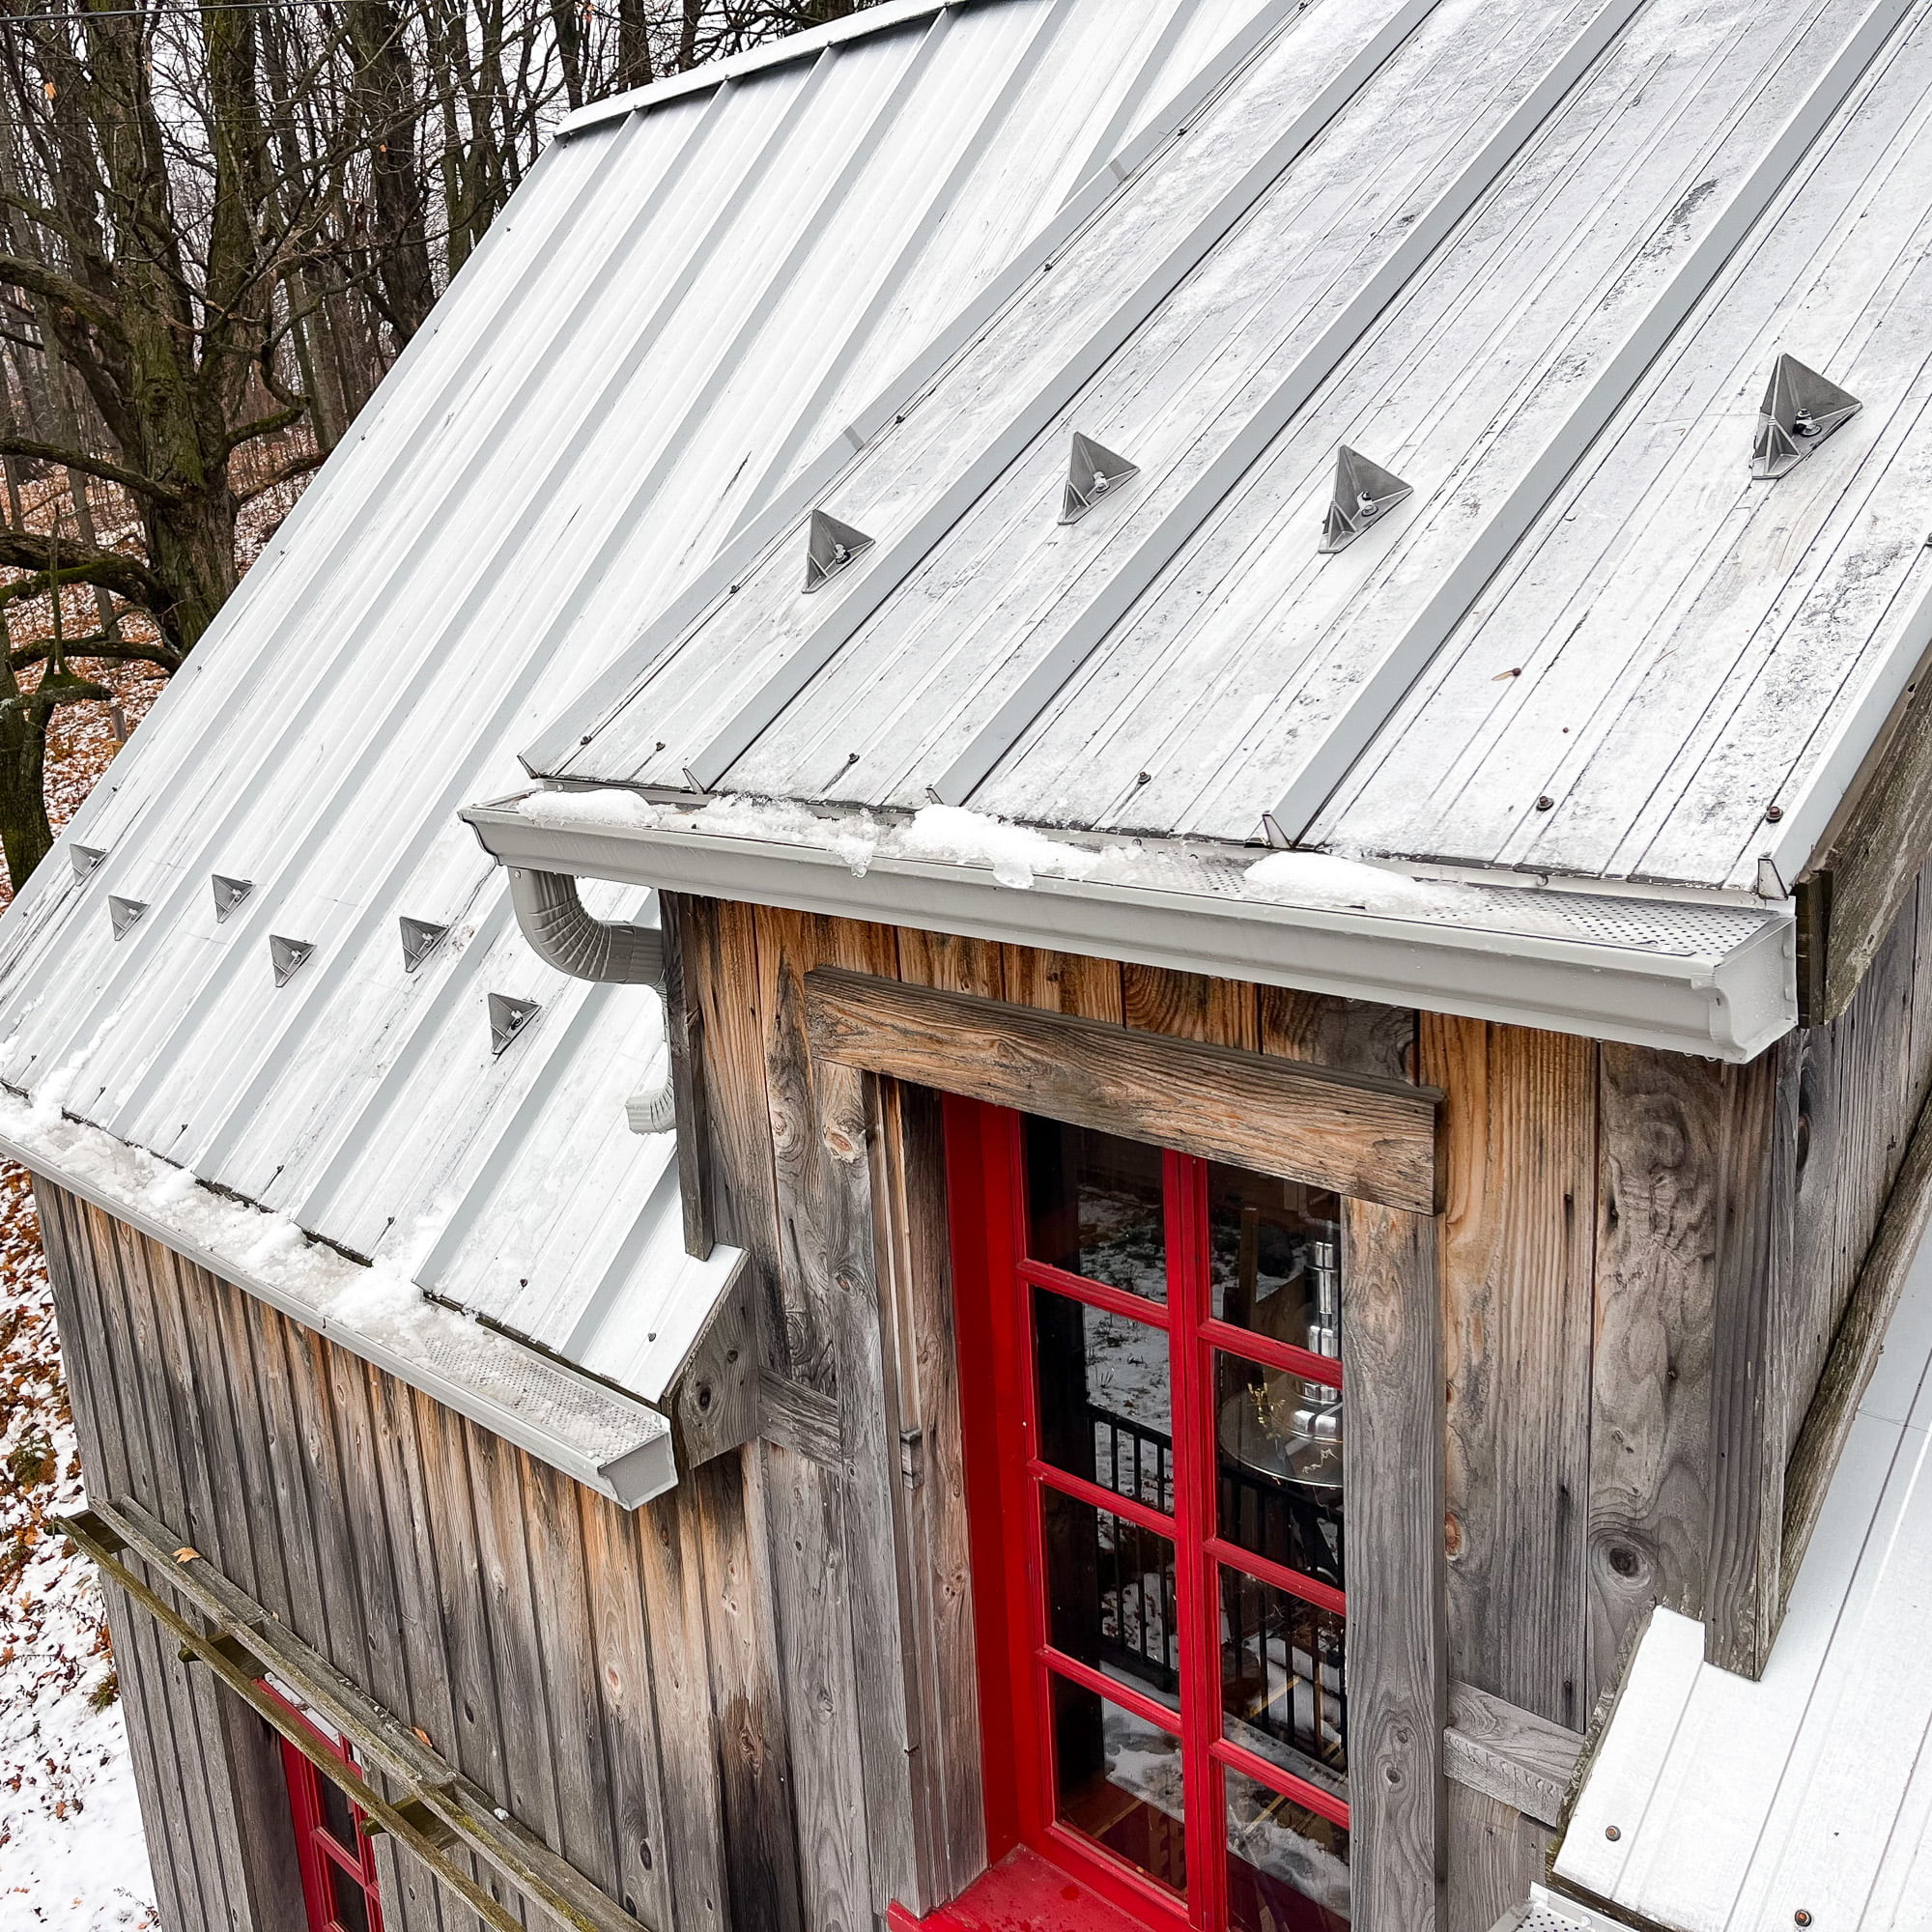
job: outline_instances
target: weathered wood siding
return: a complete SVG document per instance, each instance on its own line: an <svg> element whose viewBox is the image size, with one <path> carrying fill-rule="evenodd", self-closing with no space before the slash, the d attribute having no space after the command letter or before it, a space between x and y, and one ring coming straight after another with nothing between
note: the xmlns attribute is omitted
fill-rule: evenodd
<svg viewBox="0 0 1932 1932"><path fill-rule="evenodd" d="M37 1189L91 1490L137 1499L448 1757L630 1911L663 1932L764 1924L762 1875L745 1853L726 1862L719 1825L722 1764L711 1713L730 1711L728 1660L705 1683L706 1627L740 1585L713 1571L733 1561L730 1527L691 1489L630 1515L44 1181ZM160 1908L171 1932L286 1932L290 1924L278 1765L255 1719L180 1661L144 1613L116 1600L109 1603ZM477 1919L382 1841L385 1920L394 1932L470 1932Z"/></svg>
<svg viewBox="0 0 1932 1932"><path fill-rule="evenodd" d="M1768 1631L1783 1460L1932 1076L1932 888L1922 879L1844 1016L1744 1067L1117 964L697 898L668 902L693 1228L748 1249L762 1340L763 1438L688 1473L675 1494L631 1518L52 1188L42 1192L91 1481L139 1497L654 1926L756 1932L865 1932L892 1898L927 1905L969 1881L983 1854L957 1405L934 1126L917 1094L813 1059L807 1035L805 976L827 966L1444 1089L1439 1246L1450 1676L1538 1719L1580 1732L1645 1608L1658 1600L1721 1621L1744 1656ZM275 1926L278 1862L251 1804L259 1743L130 1616L117 1611L137 1762L170 1926ZM1498 1798L1451 1792L1447 1924L1478 1931L1522 1894L1548 1835ZM386 1854L397 1926L462 1932L462 1915Z"/></svg>

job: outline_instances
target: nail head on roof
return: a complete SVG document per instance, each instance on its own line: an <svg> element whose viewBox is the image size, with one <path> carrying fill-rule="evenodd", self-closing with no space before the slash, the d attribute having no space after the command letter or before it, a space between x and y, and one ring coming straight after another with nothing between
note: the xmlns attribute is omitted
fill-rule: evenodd
<svg viewBox="0 0 1932 1932"><path fill-rule="evenodd" d="M1783 815L1783 810L1781 806L1774 804L1767 808L1765 814L1766 822L1776 823L1780 821Z"/></svg>
<svg viewBox="0 0 1932 1932"><path fill-rule="evenodd" d="M1618 1841L1621 1837L1620 1828L1614 1825L1605 1827L1605 1838L1611 1841Z"/></svg>
<svg viewBox="0 0 1932 1932"><path fill-rule="evenodd" d="M1536 809L1540 811L1547 811L1553 809L1554 801L1550 795L1546 794L1538 797L1536 801Z"/></svg>

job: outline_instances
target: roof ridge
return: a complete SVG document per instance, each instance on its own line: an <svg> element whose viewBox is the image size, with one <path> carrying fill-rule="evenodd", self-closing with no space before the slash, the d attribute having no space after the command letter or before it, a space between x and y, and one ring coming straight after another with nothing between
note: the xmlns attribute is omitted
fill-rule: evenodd
<svg viewBox="0 0 1932 1932"><path fill-rule="evenodd" d="M632 112L655 107L798 59L810 58L834 47L949 11L979 4L993 4L993 0L888 0L821 26L781 37L587 104L573 111L558 125L554 138L565 140ZM999 0L999 4L1014 4L1014 0Z"/></svg>

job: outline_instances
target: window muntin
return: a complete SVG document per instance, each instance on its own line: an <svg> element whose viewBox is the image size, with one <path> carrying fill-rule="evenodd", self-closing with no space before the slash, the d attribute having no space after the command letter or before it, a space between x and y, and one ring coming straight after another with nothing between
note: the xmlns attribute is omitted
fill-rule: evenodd
<svg viewBox="0 0 1932 1932"><path fill-rule="evenodd" d="M1004 1341L1016 1360L993 1366L1020 1382L1001 1454L1020 1484L1029 1711L1017 1742L1041 1757L1037 1842L1089 1878L1111 1873L1117 1893L1158 1922L1266 1932L1329 1932L1347 1923L1347 1718L1341 1469L1341 1202L1333 1195L1081 1129L977 1109L992 1138L989 1209L1011 1218L988 1258L1009 1255Z"/></svg>

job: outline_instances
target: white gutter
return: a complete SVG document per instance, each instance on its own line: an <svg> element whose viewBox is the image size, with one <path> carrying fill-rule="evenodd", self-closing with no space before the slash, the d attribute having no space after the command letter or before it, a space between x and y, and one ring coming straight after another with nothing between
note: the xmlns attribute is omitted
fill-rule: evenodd
<svg viewBox="0 0 1932 1932"><path fill-rule="evenodd" d="M663 827L539 826L508 800L463 810L486 849L501 864L1262 982L1745 1063L1796 1026L1795 932L1788 906L1755 909L1497 888L1486 894L1494 910L1457 922L1286 905L1223 893L1039 877L1025 891L999 886L988 867L877 856L860 876L836 852L815 846Z"/></svg>
<svg viewBox="0 0 1932 1932"><path fill-rule="evenodd" d="M656 1410L450 1310L425 1308L427 1320L385 1338L378 1319L358 1322L330 1310L326 1296L308 1296L247 1264L246 1252L275 1226L274 1216L193 1184L200 1197L193 1221L223 1229L211 1237L151 1200L153 1179L180 1172L88 1122L42 1120L9 1095L0 1106L0 1152L120 1221L625 1508L634 1509L676 1486L677 1476L669 1421ZM314 1244L303 1254L311 1278L335 1275L351 1298L372 1270Z"/></svg>

